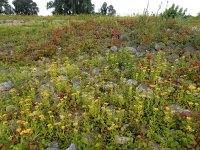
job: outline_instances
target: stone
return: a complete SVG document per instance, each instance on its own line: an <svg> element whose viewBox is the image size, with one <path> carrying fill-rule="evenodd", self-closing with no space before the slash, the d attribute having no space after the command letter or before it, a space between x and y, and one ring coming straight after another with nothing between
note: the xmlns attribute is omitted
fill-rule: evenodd
<svg viewBox="0 0 200 150"><path fill-rule="evenodd" d="M195 51L195 49L193 45L189 43L185 45L184 50L189 51L193 51L191 52Z"/></svg>
<svg viewBox="0 0 200 150"><path fill-rule="evenodd" d="M80 89L81 87L80 88L80 83L78 79L74 78L70 80L72 81L71 82L74 88L76 89Z"/></svg>
<svg viewBox="0 0 200 150"><path fill-rule="evenodd" d="M69 148L65 149L68 150L78 150L76 146L72 143Z"/></svg>
<svg viewBox="0 0 200 150"><path fill-rule="evenodd" d="M116 73L120 73L120 69L119 68L115 68L113 71Z"/></svg>
<svg viewBox="0 0 200 150"><path fill-rule="evenodd" d="M104 84L104 88L107 89L113 89L115 86L115 84L111 82L108 81Z"/></svg>
<svg viewBox="0 0 200 150"><path fill-rule="evenodd" d="M48 91L52 93L53 95L55 93L55 89L53 85L50 83L45 83L47 84L42 84L38 90L41 92L44 91Z"/></svg>
<svg viewBox="0 0 200 150"><path fill-rule="evenodd" d="M59 150L59 147L58 142L55 141L50 143L50 147L49 147L44 150Z"/></svg>
<svg viewBox="0 0 200 150"><path fill-rule="evenodd" d="M110 51L110 49L109 48L105 48L103 49L104 53L109 53Z"/></svg>
<svg viewBox="0 0 200 150"><path fill-rule="evenodd" d="M137 89L139 93L142 97L147 97L152 98L155 94L152 89L150 89L147 85L143 84L140 84L137 88Z"/></svg>
<svg viewBox="0 0 200 150"><path fill-rule="evenodd" d="M165 30L168 32L172 32L173 30L169 28Z"/></svg>
<svg viewBox="0 0 200 150"><path fill-rule="evenodd" d="M190 113L190 110L188 109L184 109L180 107L181 106L174 104L172 104L168 106L170 109L180 113Z"/></svg>
<svg viewBox="0 0 200 150"><path fill-rule="evenodd" d="M165 44L163 43L155 43L155 48L158 52L158 50L163 50L165 46Z"/></svg>
<svg viewBox="0 0 200 150"><path fill-rule="evenodd" d="M136 55L137 57L141 57L145 55L145 52L136 52Z"/></svg>
<svg viewBox="0 0 200 150"><path fill-rule="evenodd" d="M137 47L137 51L142 52L146 52L149 48L149 46L144 45L140 45Z"/></svg>
<svg viewBox="0 0 200 150"><path fill-rule="evenodd" d="M137 49L133 47L125 47L124 49L131 52L136 53L137 51Z"/></svg>
<svg viewBox="0 0 200 150"><path fill-rule="evenodd" d="M179 59L179 55L176 54L172 54L167 56L167 60L170 62L174 62L178 57Z"/></svg>
<svg viewBox="0 0 200 150"><path fill-rule="evenodd" d="M124 42L128 42L129 40L129 39L128 35L127 35L123 33L121 35L120 33L119 40L120 40Z"/></svg>
<svg viewBox="0 0 200 150"><path fill-rule="evenodd" d="M133 142L133 138L127 137L116 136L116 142L119 144L125 144L129 142Z"/></svg>
<svg viewBox="0 0 200 150"><path fill-rule="evenodd" d="M10 81L6 82L0 83L0 92L4 92L10 90L11 89L13 84L11 83L13 82Z"/></svg>
<svg viewBox="0 0 200 150"><path fill-rule="evenodd" d="M15 106L13 105L10 105L6 106L6 112L10 112L15 111L17 110Z"/></svg>
<svg viewBox="0 0 200 150"><path fill-rule="evenodd" d="M131 85L137 86L136 85L139 83L137 81L132 79L128 79L126 82L126 84Z"/></svg>
<svg viewBox="0 0 200 150"><path fill-rule="evenodd" d="M113 46L109 49L113 52L117 52L118 49L117 46Z"/></svg>
<svg viewBox="0 0 200 150"><path fill-rule="evenodd" d="M96 75L99 74L100 70L99 68L95 68L92 70L92 74Z"/></svg>

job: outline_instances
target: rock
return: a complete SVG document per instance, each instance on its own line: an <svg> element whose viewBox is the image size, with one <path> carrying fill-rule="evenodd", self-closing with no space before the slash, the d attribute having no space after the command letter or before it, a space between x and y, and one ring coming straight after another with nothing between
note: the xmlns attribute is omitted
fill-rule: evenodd
<svg viewBox="0 0 200 150"><path fill-rule="evenodd" d="M115 68L113 71L116 73L119 73L120 71L120 69L119 68Z"/></svg>
<svg viewBox="0 0 200 150"><path fill-rule="evenodd" d="M99 74L100 70L99 68L95 68L92 70L92 74L96 75Z"/></svg>
<svg viewBox="0 0 200 150"><path fill-rule="evenodd" d="M178 58L180 57L176 54L172 54L167 56L167 60L170 62L173 62Z"/></svg>
<svg viewBox="0 0 200 150"><path fill-rule="evenodd" d="M155 48L158 52L158 50L163 50L165 48L165 44L163 43L155 43Z"/></svg>
<svg viewBox="0 0 200 150"><path fill-rule="evenodd" d="M151 89L147 86L144 84L140 84L137 88L137 89L139 93L142 97L147 97L152 98L155 94L152 89Z"/></svg>
<svg viewBox="0 0 200 150"><path fill-rule="evenodd" d="M110 51L110 49L109 48L105 48L103 49L104 53L109 53Z"/></svg>
<svg viewBox="0 0 200 150"><path fill-rule="evenodd" d="M49 147L44 150L59 150L58 142L54 141L55 142L51 142L50 147Z"/></svg>
<svg viewBox="0 0 200 150"><path fill-rule="evenodd" d="M45 83L47 84L42 84L38 90L40 91L38 92L48 91L52 93L53 95L55 93L55 89L53 85L50 83Z"/></svg>
<svg viewBox="0 0 200 150"><path fill-rule="evenodd" d="M118 49L117 46L113 46L109 49L113 52L117 52Z"/></svg>
<svg viewBox="0 0 200 150"><path fill-rule="evenodd" d="M78 79L74 78L71 80L71 82L72 84L75 89L80 89L80 83Z"/></svg>
<svg viewBox="0 0 200 150"><path fill-rule="evenodd" d="M129 124L123 124L122 128L127 129L129 126Z"/></svg>
<svg viewBox="0 0 200 150"><path fill-rule="evenodd" d="M9 105L7 106L6 107L6 112L12 112L17 110L15 106L13 105Z"/></svg>
<svg viewBox="0 0 200 150"><path fill-rule="evenodd" d="M125 47L124 49L131 52L136 53L137 51L137 49L133 47Z"/></svg>
<svg viewBox="0 0 200 150"><path fill-rule="evenodd" d="M124 42L128 42L129 40L129 38L126 34L122 33L121 35L120 33L119 40L120 40Z"/></svg>
<svg viewBox="0 0 200 150"><path fill-rule="evenodd" d="M136 55L137 57L141 57L145 55L145 52L136 52Z"/></svg>
<svg viewBox="0 0 200 150"><path fill-rule="evenodd" d="M69 148L65 149L68 150L78 150L74 144L71 144Z"/></svg>
<svg viewBox="0 0 200 150"><path fill-rule="evenodd" d="M107 89L113 89L115 87L114 83L108 81L104 84L104 88Z"/></svg>
<svg viewBox="0 0 200 150"><path fill-rule="evenodd" d="M125 144L129 142L133 142L133 138L127 137L116 136L116 142L119 144Z"/></svg>
<svg viewBox="0 0 200 150"><path fill-rule="evenodd" d="M194 46L191 44L189 43L185 45L184 50L194 52L195 50Z"/></svg>
<svg viewBox="0 0 200 150"><path fill-rule="evenodd" d="M80 60L89 59L89 55L87 54L83 54L85 55L81 55L77 57L77 60Z"/></svg>
<svg viewBox="0 0 200 150"><path fill-rule="evenodd" d="M142 52L146 52L149 48L149 46L144 45L140 45L137 47L137 51Z"/></svg>
<svg viewBox="0 0 200 150"><path fill-rule="evenodd" d="M199 32L200 30L200 28L196 27L198 26L194 26L190 29L194 32Z"/></svg>
<svg viewBox="0 0 200 150"><path fill-rule="evenodd" d="M0 83L0 92L4 93L6 91L10 90L12 87L12 83L13 82L10 81L6 82Z"/></svg>
<svg viewBox="0 0 200 150"><path fill-rule="evenodd" d="M126 82L126 84L131 85L137 86L136 85L139 83L137 81L132 79L128 79Z"/></svg>
<svg viewBox="0 0 200 150"><path fill-rule="evenodd" d="M172 32L173 30L169 28L165 30L167 31L165 32Z"/></svg>
<svg viewBox="0 0 200 150"><path fill-rule="evenodd" d="M58 150L60 149L54 148L49 147L49 148L44 149L47 150Z"/></svg>
<svg viewBox="0 0 200 150"><path fill-rule="evenodd" d="M189 109L182 109L179 105L173 104L172 104L168 106L170 109L180 113L188 113L189 115L190 111Z"/></svg>

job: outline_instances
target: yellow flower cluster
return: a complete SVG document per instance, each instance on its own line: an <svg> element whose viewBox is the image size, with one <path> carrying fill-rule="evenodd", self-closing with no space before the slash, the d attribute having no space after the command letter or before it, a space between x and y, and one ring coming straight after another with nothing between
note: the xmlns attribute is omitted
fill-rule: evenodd
<svg viewBox="0 0 200 150"><path fill-rule="evenodd" d="M23 130L21 129L23 128L17 128L16 131L17 132L21 135L28 134L32 134L33 132L34 131L30 128Z"/></svg>

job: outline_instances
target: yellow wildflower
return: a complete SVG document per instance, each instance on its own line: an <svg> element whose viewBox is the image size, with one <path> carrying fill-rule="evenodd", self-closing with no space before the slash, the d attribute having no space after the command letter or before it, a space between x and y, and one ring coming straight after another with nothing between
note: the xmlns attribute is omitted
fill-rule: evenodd
<svg viewBox="0 0 200 150"><path fill-rule="evenodd" d="M53 128L53 125L52 124L48 124L47 127L51 129Z"/></svg>
<svg viewBox="0 0 200 150"><path fill-rule="evenodd" d="M62 120L66 117L64 115L60 115L60 117Z"/></svg>
<svg viewBox="0 0 200 150"><path fill-rule="evenodd" d="M17 128L16 130L19 134L20 133L22 129L21 128Z"/></svg>
<svg viewBox="0 0 200 150"><path fill-rule="evenodd" d="M193 90L197 89L195 88L197 87L193 85L189 85L188 89Z"/></svg>

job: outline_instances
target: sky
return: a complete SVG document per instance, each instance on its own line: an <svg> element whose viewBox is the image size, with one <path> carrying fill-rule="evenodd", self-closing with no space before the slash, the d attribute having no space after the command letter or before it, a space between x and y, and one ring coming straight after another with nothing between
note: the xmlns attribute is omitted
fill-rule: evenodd
<svg viewBox="0 0 200 150"><path fill-rule="evenodd" d="M112 4L117 12L117 15L125 16L128 15L138 14L142 14L144 10L145 7L146 9L148 2L148 0L92 0L92 3L95 4L95 11L97 12L100 8L102 6L103 2L107 2L109 6L110 5ZM186 8L188 9L187 14L189 14L195 16L200 12L200 1L198 0L149 0L149 4L148 11L150 12L157 13L159 6L162 2L162 6L159 12L163 12L167 6L167 8L170 6L174 3L185 9ZM44 15L42 16L51 15L51 10L46 10L46 5L49 0L32 0L36 2L40 10L39 15ZM11 4L13 0L9 0L9 1Z"/></svg>

